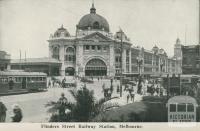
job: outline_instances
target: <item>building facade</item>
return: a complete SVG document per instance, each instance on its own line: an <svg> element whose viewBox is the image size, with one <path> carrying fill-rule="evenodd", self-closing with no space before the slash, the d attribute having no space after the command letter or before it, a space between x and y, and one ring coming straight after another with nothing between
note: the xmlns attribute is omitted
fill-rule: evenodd
<svg viewBox="0 0 200 131"><path fill-rule="evenodd" d="M11 56L4 51L0 51L0 71L9 70L10 68L10 62Z"/></svg>
<svg viewBox="0 0 200 131"><path fill-rule="evenodd" d="M176 56L169 58L164 50L165 49L160 49L156 46L151 50L146 50L143 48L134 46L126 35L121 29L115 33L111 33L109 28L109 24L105 18L97 14L93 3L89 13L81 18L76 27L76 34L73 36L62 26L56 30L55 34L51 34L48 40L49 44L49 57L54 58L58 60L62 63L60 70L60 74L63 76L67 75L90 76L116 76L121 74L121 72L126 75L143 74L156 75L166 73L170 73L181 74L181 60ZM181 48L175 47L176 53L181 52Z"/></svg>
<svg viewBox="0 0 200 131"><path fill-rule="evenodd" d="M188 46L182 46L182 56L183 54L182 68L183 74L196 74L200 75L200 45L190 45Z"/></svg>
<svg viewBox="0 0 200 131"><path fill-rule="evenodd" d="M61 62L59 60L51 58L43 57L45 58L34 58L18 59L12 59L10 64L11 66L10 65L11 70L23 70L29 72L43 72L50 76L59 76L61 66Z"/></svg>

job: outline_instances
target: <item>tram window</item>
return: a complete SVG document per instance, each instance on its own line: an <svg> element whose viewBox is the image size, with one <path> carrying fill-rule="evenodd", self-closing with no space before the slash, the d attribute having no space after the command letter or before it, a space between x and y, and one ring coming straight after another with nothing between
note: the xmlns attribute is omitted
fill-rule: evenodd
<svg viewBox="0 0 200 131"><path fill-rule="evenodd" d="M15 80L17 82L21 82L21 77L16 77Z"/></svg>
<svg viewBox="0 0 200 131"><path fill-rule="evenodd" d="M170 104L170 112L176 112L176 104Z"/></svg>
<svg viewBox="0 0 200 131"><path fill-rule="evenodd" d="M27 77L27 81L30 82L30 77Z"/></svg>
<svg viewBox="0 0 200 131"><path fill-rule="evenodd" d="M186 112L186 104L184 103L180 103L180 105L179 103L177 107L179 108L177 108L178 112Z"/></svg>
<svg viewBox="0 0 200 131"><path fill-rule="evenodd" d="M42 77L39 77L39 81L42 81Z"/></svg>
<svg viewBox="0 0 200 131"><path fill-rule="evenodd" d="M194 112L194 108L193 104L188 104L187 107L187 111L190 112Z"/></svg>
<svg viewBox="0 0 200 131"><path fill-rule="evenodd" d="M9 81L8 80L7 78L1 78L1 82L5 83Z"/></svg>
<svg viewBox="0 0 200 131"><path fill-rule="evenodd" d="M32 77L32 81L36 81L36 78L34 77Z"/></svg>

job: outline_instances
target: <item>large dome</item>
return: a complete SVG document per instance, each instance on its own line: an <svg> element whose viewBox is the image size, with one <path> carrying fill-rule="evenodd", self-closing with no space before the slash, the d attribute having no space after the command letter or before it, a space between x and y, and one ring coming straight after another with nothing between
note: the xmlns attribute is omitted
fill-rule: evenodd
<svg viewBox="0 0 200 131"><path fill-rule="evenodd" d="M97 14L96 13L96 9L94 8L94 4L92 4L92 8L90 10L90 14L88 14L82 17L79 22L77 26L78 29L85 30L91 29L102 30L109 32L109 25L106 19L103 17Z"/></svg>

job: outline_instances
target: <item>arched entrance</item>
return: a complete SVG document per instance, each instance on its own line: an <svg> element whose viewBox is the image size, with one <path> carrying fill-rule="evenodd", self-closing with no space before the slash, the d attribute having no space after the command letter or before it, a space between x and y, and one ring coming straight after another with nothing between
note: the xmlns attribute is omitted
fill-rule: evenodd
<svg viewBox="0 0 200 131"><path fill-rule="evenodd" d="M75 73L75 69L72 67L67 67L65 70L65 75L68 76L73 76Z"/></svg>
<svg viewBox="0 0 200 131"><path fill-rule="evenodd" d="M93 59L89 61L88 62L85 67L85 76L106 76L107 74L107 68L105 62L99 59L95 59L97 58Z"/></svg>

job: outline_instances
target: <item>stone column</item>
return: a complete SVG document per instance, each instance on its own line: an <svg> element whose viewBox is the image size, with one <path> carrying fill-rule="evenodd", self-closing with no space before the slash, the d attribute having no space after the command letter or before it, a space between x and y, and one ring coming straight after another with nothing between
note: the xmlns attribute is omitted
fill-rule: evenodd
<svg viewBox="0 0 200 131"><path fill-rule="evenodd" d="M123 51L122 54L122 71L123 73L126 72L126 49L121 50Z"/></svg>
<svg viewBox="0 0 200 131"><path fill-rule="evenodd" d="M49 43L49 58L52 58L52 53L53 49L52 51L52 45L51 47Z"/></svg>
<svg viewBox="0 0 200 131"><path fill-rule="evenodd" d="M65 76L65 70L64 57L64 46L62 45L60 45L59 50L59 59L61 62L62 63L60 72L61 76Z"/></svg>
<svg viewBox="0 0 200 131"><path fill-rule="evenodd" d="M129 51L129 72L131 73L132 72L131 65L132 64L131 61L131 48Z"/></svg>
<svg viewBox="0 0 200 131"><path fill-rule="evenodd" d="M109 63L109 67L106 67L109 68L109 73L108 70L107 68L107 74L109 76L114 76L115 74L115 61L114 63L115 59L114 50L114 45L111 44L109 47L110 51L109 50L110 54L110 56L109 60L110 58Z"/></svg>
<svg viewBox="0 0 200 131"><path fill-rule="evenodd" d="M77 75L82 76L86 75L85 74L83 64L83 45L77 45L76 48L77 49L76 52L76 69Z"/></svg>

